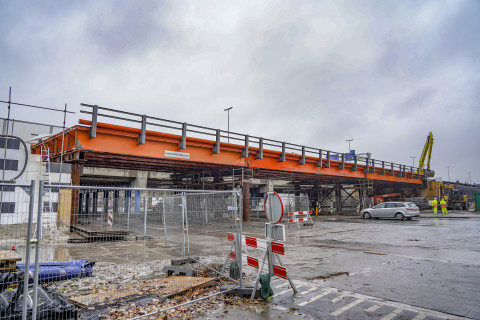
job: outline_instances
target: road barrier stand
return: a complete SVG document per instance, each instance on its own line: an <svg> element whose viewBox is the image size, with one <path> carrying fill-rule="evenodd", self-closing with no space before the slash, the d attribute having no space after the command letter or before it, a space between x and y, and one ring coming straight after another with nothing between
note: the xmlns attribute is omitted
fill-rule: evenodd
<svg viewBox="0 0 480 320"><path fill-rule="evenodd" d="M255 280L255 284L252 291L251 301L254 299L260 279L262 271L264 271L265 263L267 261L267 273L272 276L276 276L283 279L288 280L294 292L297 293L295 285L287 273L287 269L283 267L279 255L285 255L285 243L278 241L274 241L270 239L258 239L253 237L242 235L241 238L241 245L247 247L261 250L263 258L254 257L249 255L242 255L241 262L251 267L258 269L258 273ZM234 248L237 248L237 236L233 233L227 233L228 240L232 242L229 257L229 259L238 261L238 256Z"/></svg>
<svg viewBox="0 0 480 320"><path fill-rule="evenodd" d="M299 229L300 229L300 222L302 222L304 226L305 225L310 225L315 226L312 217L309 215L313 212L311 211L298 211L294 212L288 212L289 220L288 218L288 223L296 223Z"/></svg>

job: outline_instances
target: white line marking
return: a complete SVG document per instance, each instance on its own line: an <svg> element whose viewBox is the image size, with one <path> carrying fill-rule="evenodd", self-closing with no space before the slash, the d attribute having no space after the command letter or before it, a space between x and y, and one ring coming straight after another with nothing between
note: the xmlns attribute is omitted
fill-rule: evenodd
<svg viewBox="0 0 480 320"><path fill-rule="evenodd" d="M273 289L277 289L284 286L286 284L282 283L281 284L274 286L272 286Z"/></svg>
<svg viewBox="0 0 480 320"><path fill-rule="evenodd" d="M335 303L336 302L340 301L341 300L345 297L346 297L346 294L342 294L344 293L341 294L335 298L331 300L331 301Z"/></svg>
<svg viewBox="0 0 480 320"><path fill-rule="evenodd" d="M383 299L358 293L351 292L346 290L341 291L335 288L319 286L315 287L320 290L328 290L331 292L341 292L346 295L356 298L360 298L371 302L379 305L379 307L384 306L389 306L395 308L400 308L404 310L412 311L418 313L423 313L429 316L436 317L443 319L456 320L464 320L464 317L456 316L442 312L437 311L420 307L418 307L401 303ZM306 286L312 286L311 282L297 280L294 284L302 284L302 283ZM376 310L377 308L373 309Z"/></svg>
<svg viewBox="0 0 480 320"><path fill-rule="evenodd" d="M426 316L426 314L424 313L419 313L416 317L411 320L421 320L425 318Z"/></svg>
<svg viewBox="0 0 480 320"><path fill-rule="evenodd" d="M351 308L364 301L363 299L357 299L351 303L339 309L332 313L331 314L335 316L337 316L344 312L345 311Z"/></svg>
<svg viewBox="0 0 480 320"><path fill-rule="evenodd" d="M293 290L292 288L288 288L288 289L282 291L275 294L275 296L279 296L290 291L292 291L293 294Z"/></svg>
<svg viewBox="0 0 480 320"><path fill-rule="evenodd" d="M300 303L298 305L303 307L304 306L324 296L329 294L330 293L332 292L330 291L326 291L318 295L311 298L310 299Z"/></svg>
<svg viewBox="0 0 480 320"><path fill-rule="evenodd" d="M315 290L320 289L316 287L313 287L309 289L300 293L300 295L304 295Z"/></svg>
<svg viewBox="0 0 480 320"><path fill-rule="evenodd" d="M382 318L380 319L383 320L390 320L397 316L399 314L404 310L402 309L398 308L396 309L389 314Z"/></svg>
<svg viewBox="0 0 480 320"><path fill-rule="evenodd" d="M369 308L364 311L366 312L373 312L380 308L380 306L378 305L374 305Z"/></svg>

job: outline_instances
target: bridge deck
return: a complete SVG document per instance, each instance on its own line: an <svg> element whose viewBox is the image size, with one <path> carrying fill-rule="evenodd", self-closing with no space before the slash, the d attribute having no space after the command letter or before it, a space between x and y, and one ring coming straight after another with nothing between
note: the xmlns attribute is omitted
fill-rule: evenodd
<svg viewBox="0 0 480 320"><path fill-rule="evenodd" d="M257 159L260 148L248 147L248 154L244 152L246 146L231 143L219 142L216 155L214 151L216 141L190 137L185 137L186 144L184 149L178 150L183 136L155 131L145 131L145 144L139 144L140 129L104 123L97 123L95 138L90 138L89 132L92 122L87 120L80 120L80 124L66 130L63 146L64 158L66 162L80 161L91 167L99 167L185 173L206 170L214 170L220 172L231 172L232 168L237 168L241 167L253 169L257 178L279 178L286 177L308 181L330 180L335 179L344 182L368 179L380 182L402 183L418 185L422 184L422 176L410 171L394 169L385 166L367 167L365 162L356 164L352 161L342 161L315 157L273 150L263 149L263 158ZM45 140L43 144L49 147L51 153L57 156L61 154L62 144L62 133ZM40 143L32 148L35 153L40 153ZM283 153L286 159L281 159Z"/></svg>

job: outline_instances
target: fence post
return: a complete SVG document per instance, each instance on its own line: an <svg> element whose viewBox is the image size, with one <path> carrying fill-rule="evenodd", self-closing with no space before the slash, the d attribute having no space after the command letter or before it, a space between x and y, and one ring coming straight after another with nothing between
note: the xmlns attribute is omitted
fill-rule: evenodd
<svg viewBox="0 0 480 320"><path fill-rule="evenodd" d="M181 203L182 209L182 258L185 258L185 212L184 208L185 200L184 202L185 197L185 193L183 191L181 195L182 197L182 205Z"/></svg>
<svg viewBox="0 0 480 320"><path fill-rule="evenodd" d="M182 227L183 231L182 252L182 258L186 257L185 253L187 252L189 256L190 255L189 246L188 225L187 206L187 201L185 192L182 192Z"/></svg>
<svg viewBox="0 0 480 320"><path fill-rule="evenodd" d="M166 220L165 203L165 195L162 196L162 201L163 217L163 222L165 238L165 247L167 244L167 231Z"/></svg>
<svg viewBox="0 0 480 320"><path fill-rule="evenodd" d="M243 192L239 189L234 190L233 204L237 209L236 211L235 224L237 231L236 240L237 238L236 245L237 246L235 249L237 262L239 267L239 276L240 274L239 283L239 287L243 287L242 274L242 237L241 239L242 233L242 220L240 217L240 212L243 212L243 201L242 196Z"/></svg>
<svg viewBox="0 0 480 320"><path fill-rule="evenodd" d="M125 201L127 201L127 230L130 230L130 203L132 200L132 191L128 190L125 190Z"/></svg>
<svg viewBox="0 0 480 320"><path fill-rule="evenodd" d="M30 192L29 213L27 230L26 243L26 250L24 278L24 286L22 308L22 320L27 320L27 302L29 279L30 252L30 247L32 226L33 214L34 210L35 186L35 181L33 180L31 181Z"/></svg>
<svg viewBox="0 0 480 320"><path fill-rule="evenodd" d="M33 287L33 293L32 316L32 320L36 320L36 315L38 300L38 285L40 254L40 241L42 237L43 239L42 232L42 225L41 220L42 222L43 206L43 191L44 187L43 185L43 181L39 180L38 201L37 223L37 227L36 231L37 237L35 255L35 261Z"/></svg>
<svg viewBox="0 0 480 320"><path fill-rule="evenodd" d="M147 195L144 200L144 238L146 237L147 221L147 216L148 200L148 195Z"/></svg>

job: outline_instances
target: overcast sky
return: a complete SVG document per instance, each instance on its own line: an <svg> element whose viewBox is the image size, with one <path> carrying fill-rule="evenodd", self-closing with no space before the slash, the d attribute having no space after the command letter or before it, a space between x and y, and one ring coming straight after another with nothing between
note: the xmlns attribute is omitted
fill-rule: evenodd
<svg viewBox="0 0 480 320"><path fill-rule="evenodd" d="M230 127L232 131L342 152L348 152L347 139L354 139L350 145L357 153L372 152L372 158L411 165L413 156L419 158L428 133L432 130L435 140L431 162L437 177L448 178L446 166L450 166L450 180L467 181L469 171L473 182L480 183L480 0L452 1L277 1L18 1L0 0L0 100L8 100L8 87L12 87L13 101L63 109L65 102L76 115L68 115L67 124L73 125L83 116L79 112L81 102L227 130L227 107L234 107L230 113ZM12 107L12 118L62 125L62 115L43 114L21 107ZM0 104L0 117L7 117L6 105Z"/></svg>

